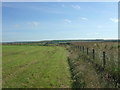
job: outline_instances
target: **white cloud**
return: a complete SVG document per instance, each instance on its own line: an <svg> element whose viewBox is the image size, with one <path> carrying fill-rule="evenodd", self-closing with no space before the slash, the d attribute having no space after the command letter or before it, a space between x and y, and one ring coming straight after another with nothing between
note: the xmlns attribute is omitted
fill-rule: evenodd
<svg viewBox="0 0 120 90"><path fill-rule="evenodd" d="M64 22L67 23L71 23L72 21L68 19L64 19Z"/></svg>
<svg viewBox="0 0 120 90"><path fill-rule="evenodd" d="M72 7L76 9L80 9L80 6L78 5L71 5Z"/></svg>
<svg viewBox="0 0 120 90"><path fill-rule="evenodd" d="M34 26L38 26L39 24L39 22L32 22L32 23Z"/></svg>
<svg viewBox="0 0 120 90"><path fill-rule="evenodd" d="M64 9L65 5L64 4L61 5Z"/></svg>
<svg viewBox="0 0 120 90"><path fill-rule="evenodd" d="M95 32L97 33L94 34L99 35L100 33Z"/></svg>
<svg viewBox="0 0 120 90"><path fill-rule="evenodd" d="M21 26L18 24L14 24L13 27L15 28L19 28Z"/></svg>
<svg viewBox="0 0 120 90"><path fill-rule="evenodd" d="M103 26L102 25L98 25L97 28L102 28Z"/></svg>
<svg viewBox="0 0 120 90"><path fill-rule="evenodd" d="M115 23L117 23L119 20L116 18L110 18L111 21Z"/></svg>
<svg viewBox="0 0 120 90"><path fill-rule="evenodd" d="M32 21L34 22L28 22L29 25L36 27L40 25L40 22Z"/></svg>
<svg viewBox="0 0 120 90"><path fill-rule="evenodd" d="M82 20L87 21L88 19L84 17L81 17Z"/></svg>
<svg viewBox="0 0 120 90"><path fill-rule="evenodd" d="M92 36L96 35L100 35L100 33L96 32L92 33L88 33L86 34L87 36L94 35Z"/></svg>

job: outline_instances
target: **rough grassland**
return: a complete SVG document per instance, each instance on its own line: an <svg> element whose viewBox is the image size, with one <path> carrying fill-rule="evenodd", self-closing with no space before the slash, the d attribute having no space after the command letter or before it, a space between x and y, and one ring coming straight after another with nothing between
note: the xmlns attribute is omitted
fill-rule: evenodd
<svg viewBox="0 0 120 90"><path fill-rule="evenodd" d="M2 54L3 54L2 61L3 70L2 72L3 78L2 76L3 82L2 80L3 88L22 88L26 87L33 88L31 87L38 88L59 88L59 87L63 88L68 87L72 87L71 78L71 74L69 70L69 66L67 60L67 54L66 50L62 47L39 46L14 46L10 45L12 46L3 46L2 49L3 49Z"/></svg>
<svg viewBox="0 0 120 90"><path fill-rule="evenodd" d="M0 90L2 87L2 45L0 45Z"/></svg>

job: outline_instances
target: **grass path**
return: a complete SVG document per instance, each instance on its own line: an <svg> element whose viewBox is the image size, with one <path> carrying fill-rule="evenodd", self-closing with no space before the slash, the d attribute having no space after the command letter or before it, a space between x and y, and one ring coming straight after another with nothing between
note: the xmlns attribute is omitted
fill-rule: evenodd
<svg viewBox="0 0 120 90"><path fill-rule="evenodd" d="M1 84L2 80L2 45L0 45L0 90L2 87L2 82Z"/></svg>
<svg viewBox="0 0 120 90"><path fill-rule="evenodd" d="M69 66L67 62L67 54L66 50L62 47L57 47L33 46L3 46L3 56L2 60L3 64L3 84L3 88L41 88L59 88L59 87L63 88L68 87L72 87L71 79L71 75L69 70Z"/></svg>

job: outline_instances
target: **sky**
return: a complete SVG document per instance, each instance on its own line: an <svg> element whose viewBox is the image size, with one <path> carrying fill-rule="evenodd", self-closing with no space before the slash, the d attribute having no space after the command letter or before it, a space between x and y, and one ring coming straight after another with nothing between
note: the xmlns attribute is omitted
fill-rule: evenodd
<svg viewBox="0 0 120 90"><path fill-rule="evenodd" d="M14 41L32 41L51 40L59 40L78 39L92 39L90 38L97 39L102 39L109 38L113 39L114 38L118 38L118 3L116 2L15 2L3 2L2 5L2 40L3 42Z"/></svg>

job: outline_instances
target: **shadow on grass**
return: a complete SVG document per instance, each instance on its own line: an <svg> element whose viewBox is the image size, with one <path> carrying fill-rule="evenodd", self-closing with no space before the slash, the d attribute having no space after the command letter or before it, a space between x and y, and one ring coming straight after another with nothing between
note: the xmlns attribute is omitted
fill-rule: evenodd
<svg viewBox="0 0 120 90"><path fill-rule="evenodd" d="M75 66L71 59L68 57L68 63L70 67L71 77L71 78L73 81L72 86L73 90L76 90L78 88L84 88L85 86L85 82L80 79L82 77L80 77L76 75L77 73L76 74Z"/></svg>

